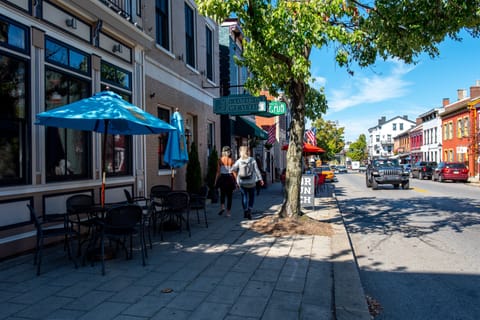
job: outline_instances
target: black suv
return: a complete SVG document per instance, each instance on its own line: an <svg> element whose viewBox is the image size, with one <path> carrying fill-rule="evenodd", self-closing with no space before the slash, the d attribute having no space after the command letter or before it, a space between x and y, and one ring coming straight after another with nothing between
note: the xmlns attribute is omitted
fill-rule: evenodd
<svg viewBox="0 0 480 320"><path fill-rule="evenodd" d="M422 161L417 161L411 168L410 177L413 178L417 178L421 180L426 179L430 179L432 178L432 174L438 163L434 162Z"/></svg>
<svg viewBox="0 0 480 320"><path fill-rule="evenodd" d="M401 185L403 189L409 189L409 175L407 171L399 163L398 159L379 158L371 160L366 169L366 186L376 190L379 184L391 184L397 189Z"/></svg>

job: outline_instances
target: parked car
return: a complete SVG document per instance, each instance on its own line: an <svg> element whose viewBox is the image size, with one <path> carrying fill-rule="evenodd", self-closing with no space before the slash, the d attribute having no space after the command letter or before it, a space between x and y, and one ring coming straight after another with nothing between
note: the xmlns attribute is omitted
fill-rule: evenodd
<svg viewBox="0 0 480 320"><path fill-rule="evenodd" d="M316 173L320 173L324 175L325 175L325 180L330 182L335 180L335 175L333 171L330 167L329 165L321 165L321 166L314 169L315 174Z"/></svg>
<svg viewBox="0 0 480 320"><path fill-rule="evenodd" d="M361 172L366 172L367 168L365 165L360 165L358 169L358 172L363 173Z"/></svg>
<svg viewBox="0 0 480 320"><path fill-rule="evenodd" d="M334 173L347 173L348 171L346 166L342 165L337 165L339 166L336 166Z"/></svg>
<svg viewBox="0 0 480 320"><path fill-rule="evenodd" d="M457 181L468 182L468 173L469 171L467 167L464 163L456 162L440 162L437 167L433 170L432 180L442 182L445 180L450 180Z"/></svg>
<svg viewBox="0 0 480 320"><path fill-rule="evenodd" d="M417 178L421 180L426 179L431 179L432 177L432 173L437 164L436 162L421 161L417 161L411 168L410 175L411 178Z"/></svg>
<svg viewBox="0 0 480 320"><path fill-rule="evenodd" d="M409 174L410 174L411 170L411 164L406 163L408 164L403 164L404 173L405 172Z"/></svg>

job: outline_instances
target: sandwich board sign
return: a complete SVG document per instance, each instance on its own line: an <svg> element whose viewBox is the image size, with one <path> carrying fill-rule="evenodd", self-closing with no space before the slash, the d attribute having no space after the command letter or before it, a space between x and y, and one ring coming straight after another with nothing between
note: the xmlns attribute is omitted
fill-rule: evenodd
<svg viewBox="0 0 480 320"><path fill-rule="evenodd" d="M301 181L300 192L300 204L304 207L312 207L314 206L315 194L315 176L312 174L304 174L306 175L302 175Z"/></svg>

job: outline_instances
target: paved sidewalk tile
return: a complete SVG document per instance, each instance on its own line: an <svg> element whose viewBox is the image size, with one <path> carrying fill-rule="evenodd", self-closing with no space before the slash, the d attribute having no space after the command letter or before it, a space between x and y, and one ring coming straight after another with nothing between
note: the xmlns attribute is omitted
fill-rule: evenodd
<svg viewBox="0 0 480 320"><path fill-rule="evenodd" d="M194 213L191 218L192 237L187 232L167 231L162 242L158 233L153 235L153 249L147 248L147 266L142 266L140 252L136 246L132 259L126 261L123 255L115 259L106 261L106 276L101 276L101 264L81 266L76 270L66 258L61 245L46 248L42 266L42 274L36 277L32 254L11 259L0 263L0 319L45 319L132 320L161 319L222 320L335 319L335 311L342 307L335 304L334 293L342 303L348 303L348 295L336 292L336 288L359 295L363 294L361 287L346 288L347 284L357 281L354 275L348 275L336 286L333 275L343 277L341 272L355 272L352 260L332 261L332 250L342 250L341 246L334 245L330 237L296 235L287 237L275 237L253 231L249 227L253 222L243 218L239 191L234 193L234 203L231 217L218 216L219 203L208 204L207 211L209 225L207 229L202 219L198 224ZM283 201L283 194L280 183L275 183L262 190L255 202L255 218L276 213ZM339 213L332 198L333 188L325 188L320 196L315 199L315 209L305 210L308 215L320 220L329 221ZM359 297L354 304L354 308L362 308Z"/></svg>

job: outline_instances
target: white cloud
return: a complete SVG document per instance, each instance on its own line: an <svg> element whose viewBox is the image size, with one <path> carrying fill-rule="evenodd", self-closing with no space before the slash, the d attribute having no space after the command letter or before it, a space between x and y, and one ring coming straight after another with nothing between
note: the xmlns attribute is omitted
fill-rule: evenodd
<svg viewBox="0 0 480 320"><path fill-rule="evenodd" d="M348 83L344 84L338 89L330 89L326 86L328 104L330 112L338 112L350 108L362 105L376 103L405 96L408 92L408 88L413 84L401 78L411 71L415 67L406 65L397 61L391 61L390 64L394 64L388 75L384 76L373 73L370 77L363 74L357 75L350 78Z"/></svg>
<svg viewBox="0 0 480 320"><path fill-rule="evenodd" d="M324 77L316 76L318 77L313 77L311 82L311 86L316 89L320 89L321 87L325 87L326 83L327 83L327 79Z"/></svg>

